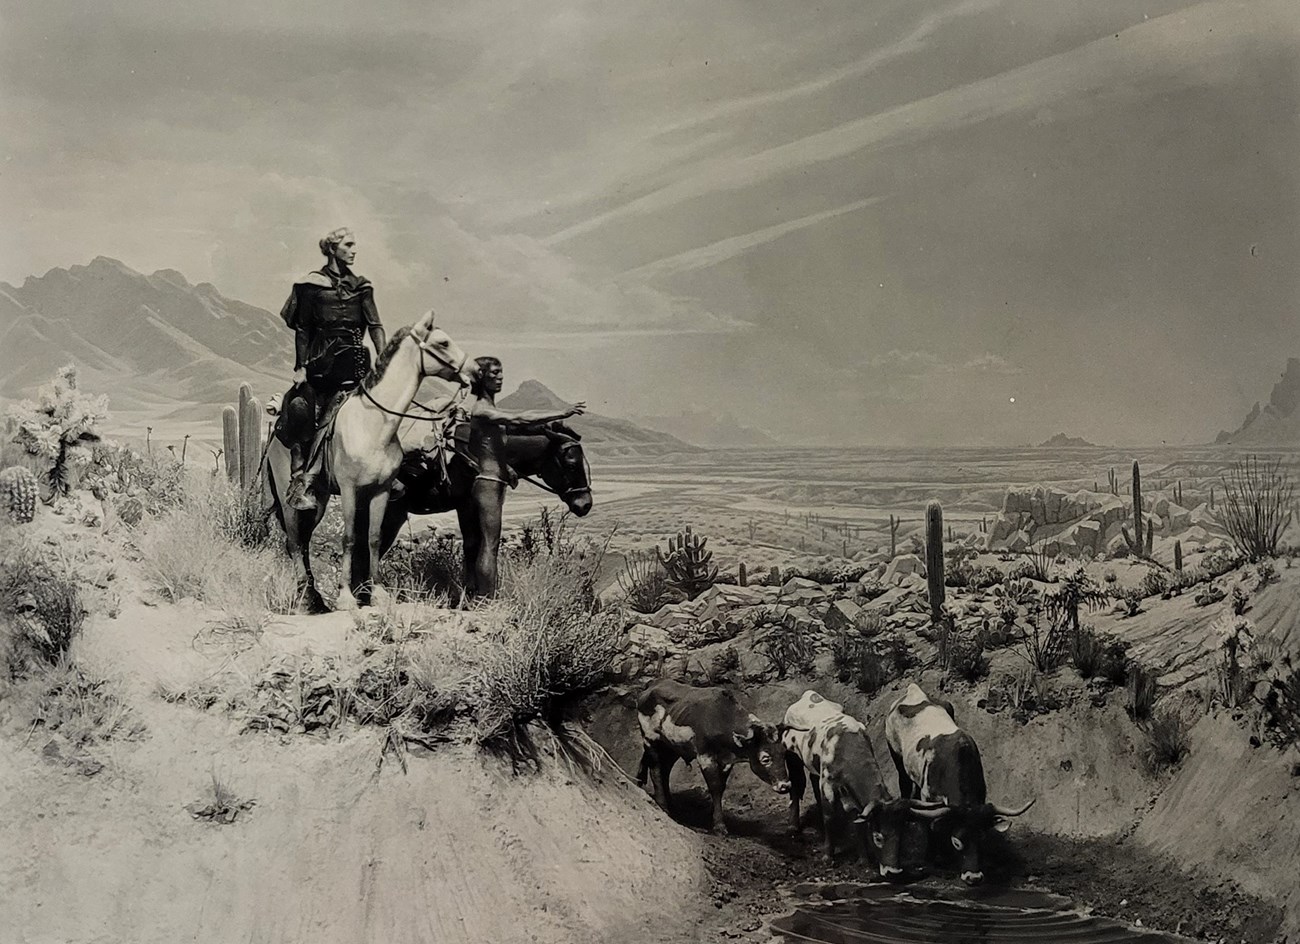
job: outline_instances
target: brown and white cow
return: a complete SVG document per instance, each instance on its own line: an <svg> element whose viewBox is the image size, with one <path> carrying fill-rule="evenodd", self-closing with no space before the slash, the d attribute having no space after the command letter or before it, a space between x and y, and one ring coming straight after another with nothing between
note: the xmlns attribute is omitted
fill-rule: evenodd
<svg viewBox="0 0 1300 944"><path fill-rule="evenodd" d="M791 783L791 827L796 834L800 828L799 806L807 781L811 781L812 791L821 815L826 859L832 860L834 841L846 823L860 858L867 858L863 831L867 831L881 877L891 878L901 875L901 841L914 807L928 809L933 805L893 797L884 783L865 724L845 712L842 706L809 689L785 712L785 743Z"/></svg>
<svg viewBox="0 0 1300 944"><path fill-rule="evenodd" d="M744 760L758 777L782 794L789 791L790 781L779 726L764 722L742 705L731 690L718 687L698 687L664 679L652 682L637 700L638 722L643 737L643 753L636 782L644 787L651 772L655 775L653 790L657 804L670 813L669 775L677 760L697 760L712 799L712 826L715 833L726 835L721 800L732 767Z"/></svg>
<svg viewBox="0 0 1300 944"><path fill-rule="evenodd" d="M886 739L898 772L900 792L914 798L943 804L935 809L914 811L915 816L939 822L960 858L962 881L974 885L983 880L981 848L987 830L1004 832L1011 826L1011 818L1021 815L1033 805L1034 799L1017 809L1004 808L988 802L986 783L980 753L973 739L956 724L950 707L930 698L919 686L912 682L903 696L894 703L886 719Z"/></svg>

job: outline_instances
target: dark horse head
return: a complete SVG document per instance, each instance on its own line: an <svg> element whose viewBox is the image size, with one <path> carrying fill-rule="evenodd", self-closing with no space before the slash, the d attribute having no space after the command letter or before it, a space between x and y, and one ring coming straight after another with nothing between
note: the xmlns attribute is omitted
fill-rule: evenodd
<svg viewBox="0 0 1300 944"><path fill-rule="evenodd" d="M577 517L585 516L591 510L593 503L588 466L578 433L563 423L558 421L542 426L531 427L519 433L511 433L507 439L507 451L510 455L510 464L521 476L537 476L545 486L556 494Z"/></svg>

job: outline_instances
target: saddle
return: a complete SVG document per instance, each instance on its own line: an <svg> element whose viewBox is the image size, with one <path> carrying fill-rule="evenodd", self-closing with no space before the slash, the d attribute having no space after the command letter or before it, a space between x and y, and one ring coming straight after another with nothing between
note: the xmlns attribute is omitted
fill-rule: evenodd
<svg viewBox="0 0 1300 944"><path fill-rule="evenodd" d="M332 434L338 411L347 398L354 392L355 388L340 389L324 399L310 391L306 397L314 408L315 416L304 468L305 473L319 475L322 471L327 450L324 446ZM287 446L309 438L291 426L287 412L282 405L303 394L296 383L283 396L272 434Z"/></svg>
<svg viewBox="0 0 1300 944"><path fill-rule="evenodd" d="M403 497L411 514L431 514L449 511L454 507L450 471L453 464L461 463L477 474L479 467L469 453L470 423L462 421L453 421L425 439L419 447L405 450L394 488L394 495ZM507 484L513 489L518 483L518 476L512 468L506 472Z"/></svg>

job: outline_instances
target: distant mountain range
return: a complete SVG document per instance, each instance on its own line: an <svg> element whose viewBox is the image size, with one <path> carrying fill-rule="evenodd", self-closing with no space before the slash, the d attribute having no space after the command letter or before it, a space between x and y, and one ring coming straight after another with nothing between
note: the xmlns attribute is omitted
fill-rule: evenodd
<svg viewBox="0 0 1300 944"><path fill-rule="evenodd" d="M583 436L584 445L590 445L603 455L626 455L650 452L700 452L699 447L687 443L671 435L642 427L629 421L603 416L592 412L565 421ZM537 380L527 380L517 390L497 401L499 406L510 409L541 409L561 411L571 405Z"/></svg>
<svg viewBox="0 0 1300 944"><path fill-rule="evenodd" d="M1038 444L1040 447L1063 448L1098 448L1096 444L1080 437L1072 437L1068 436L1063 432L1059 432L1048 439Z"/></svg>
<svg viewBox="0 0 1300 944"><path fill-rule="evenodd" d="M633 418L638 424L668 433L692 444L707 448L770 447L782 445L777 439L762 429L741 424L732 414L726 413L719 415L696 411L660 416L637 416Z"/></svg>
<svg viewBox="0 0 1300 944"><path fill-rule="evenodd" d="M191 284L181 273L168 269L145 275L102 255L84 266L53 269L43 276L27 278L19 288L0 282L0 398L18 399L31 396L64 363L75 363L83 390L108 394L112 428L134 423L218 423L221 407L236 401L238 386L247 381L262 398L286 389L293 369L293 336L275 313L226 297L209 283ZM694 451L698 449L672 436L617 419L587 413L573 422L585 441L607 456L647 452ZM561 401L541 383L528 380L502 404L552 406Z"/></svg>
<svg viewBox="0 0 1300 944"><path fill-rule="evenodd" d="M1290 357L1280 380L1274 385L1268 404L1261 406L1257 401L1237 430L1220 432L1214 441L1218 444L1267 445L1279 445L1300 443L1300 359Z"/></svg>

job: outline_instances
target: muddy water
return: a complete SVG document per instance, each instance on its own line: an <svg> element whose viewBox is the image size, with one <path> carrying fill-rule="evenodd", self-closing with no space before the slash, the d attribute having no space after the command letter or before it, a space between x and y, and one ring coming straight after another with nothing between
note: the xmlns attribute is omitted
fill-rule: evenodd
<svg viewBox="0 0 1300 944"><path fill-rule="evenodd" d="M844 885L805 885L794 889L795 911L772 922L772 930L787 942L815 942L819 944L877 944L919 942L930 944L1122 944L1172 944L1189 939L1127 926L1115 921L1074 912L1068 899L1041 892L1017 890L975 890L968 893L917 889L901 890L891 885Z"/></svg>

